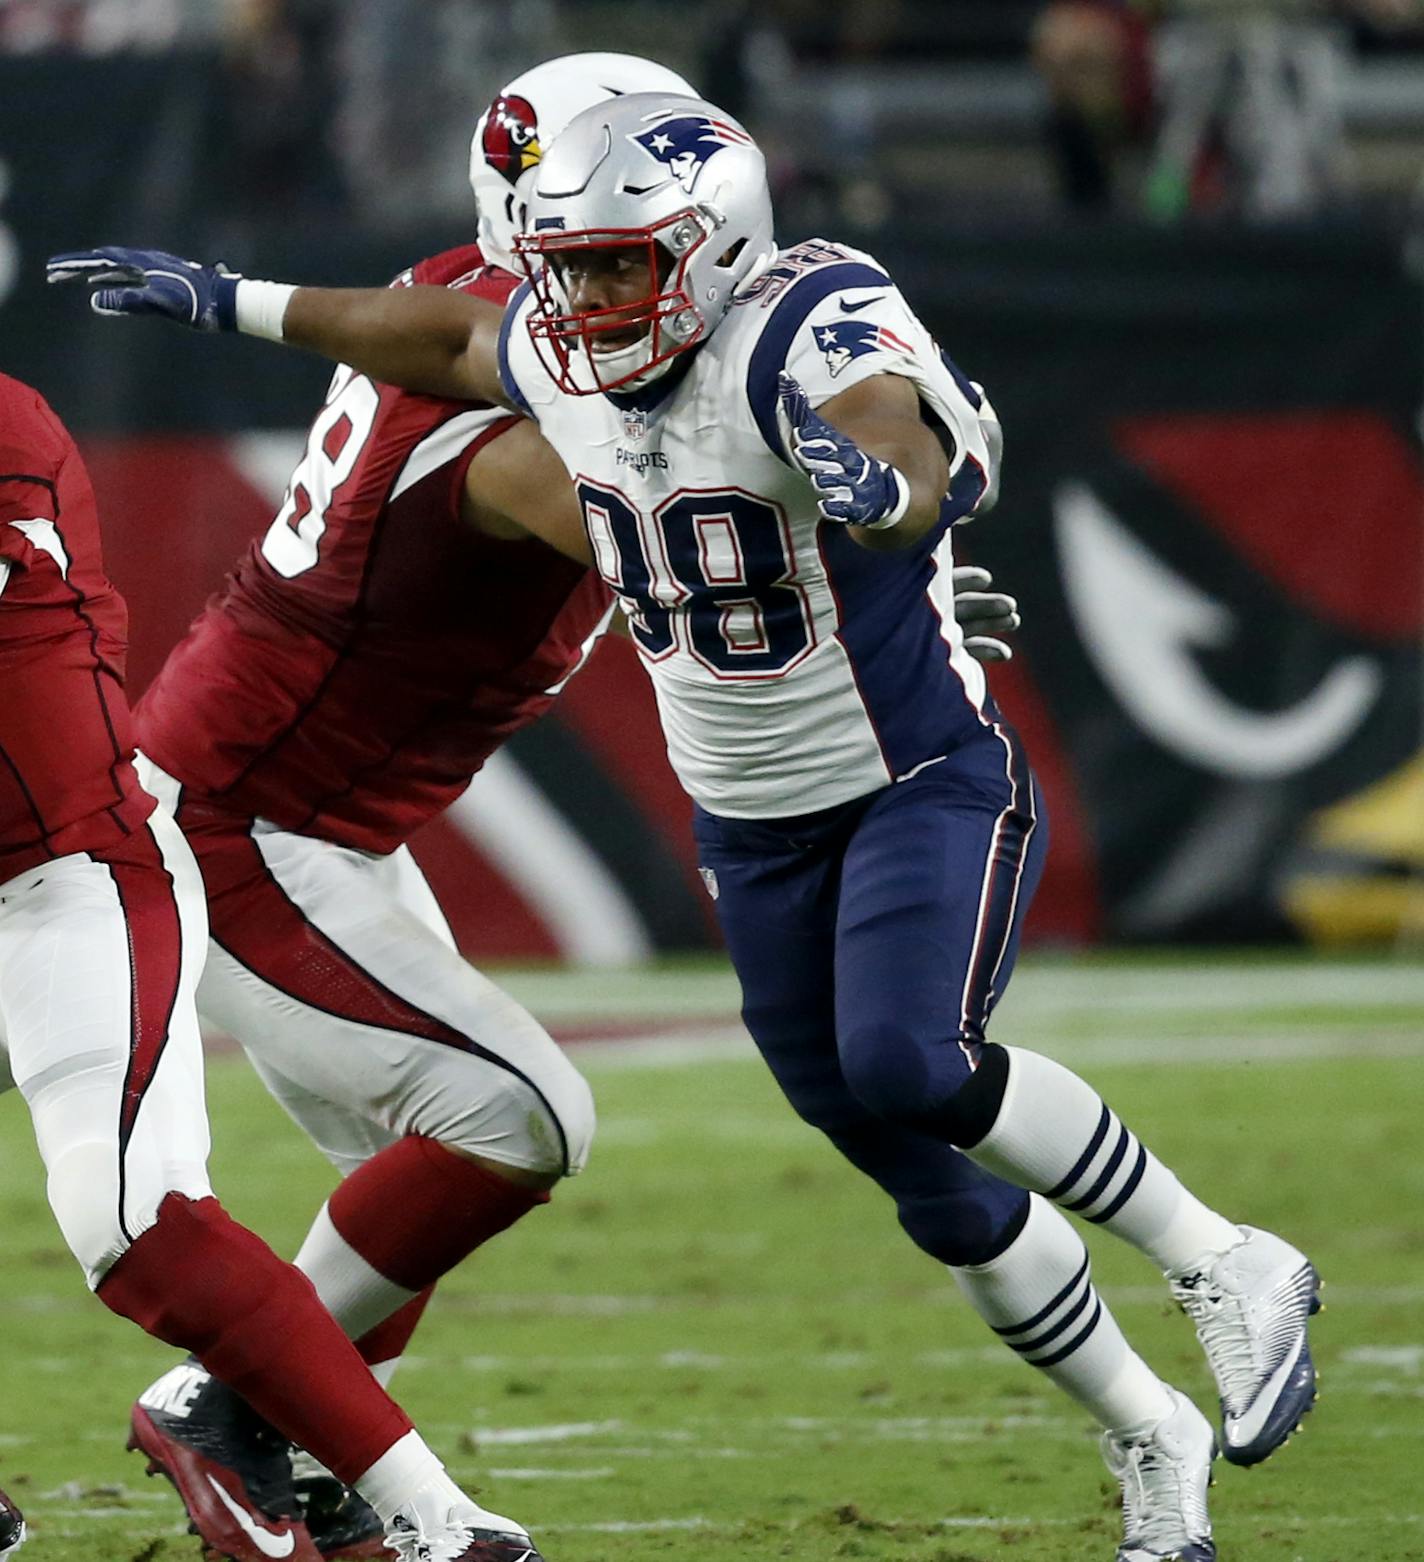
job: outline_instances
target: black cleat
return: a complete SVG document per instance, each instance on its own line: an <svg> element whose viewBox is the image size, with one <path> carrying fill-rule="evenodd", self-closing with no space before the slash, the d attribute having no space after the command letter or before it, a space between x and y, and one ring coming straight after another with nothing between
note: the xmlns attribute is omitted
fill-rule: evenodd
<svg viewBox="0 0 1424 1562"><path fill-rule="evenodd" d="M26 1540L26 1525L20 1510L4 1492L0 1490L0 1559L11 1557Z"/></svg>
<svg viewBox="0 0 1424 1562"><path fill-rule="evenodd" d="M329 1473L294 1474L294 1488L300 1509L314 1544L326 1562L357 1562L361 1559L393 1559L397 1554L386 1546L384 1525L375 1511L360 1494Z"/></svg>
<svg viewBox="0 0 1424 1562"><path fill-rule="evenodd" d="M474 1531L469 1548L460 1554L455 1562L544 1562L543 1558L530 1541L503 1533L488 1531Z"/></svg>
<svg viewBox="0 0 1424 1562"><path fill-rule="evenodd" d="M290 1444L242 1400L191 1358L165 1374L141 1394L132 1412L129 1448L148 1455L148 1474L162 1474L174 1484L189 1516L191 1529L203 1540L209 1562L323 1562L298 1509L291 1478Z"/></svg>

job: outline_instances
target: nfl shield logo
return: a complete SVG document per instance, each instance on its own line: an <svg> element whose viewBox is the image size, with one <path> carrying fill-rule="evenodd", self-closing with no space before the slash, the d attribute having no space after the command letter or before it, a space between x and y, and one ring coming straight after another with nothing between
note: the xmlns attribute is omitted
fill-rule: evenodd
<svg viewBox="0 0 1424 1562"><path fill-rule="evenodd" d="M640 409L625 409L622 414L625 436L631 440L637 440L643 438L647 432L647 418L645 412Z"/></svg>
<svg viewBox="0 0 1424 1562"><path fill-rule="evenodd" d="M715 870L707 867L699 867L699 873L710 897L715 901L719 896L719 886Z"/></svg>

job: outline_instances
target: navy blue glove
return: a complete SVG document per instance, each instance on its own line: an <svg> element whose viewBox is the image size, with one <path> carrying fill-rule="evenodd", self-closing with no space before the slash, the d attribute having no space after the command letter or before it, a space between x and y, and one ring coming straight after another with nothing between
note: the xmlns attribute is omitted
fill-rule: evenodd
<svg viewBox="0 0 1424 1562"><path fill-rule="evenodd" d="M909 485L898 469L863 452L853 441L826 422L810 406L804 389L794 377L782 370L778 377L779 414L789 454L817 490L819 512L825 521L884 530L901 520L909 503Z"/></svg>
<svg viewBox="0 0 1424 1562"><path fill-rule="evenodd" d="M90 300L92 310L102 315L160 315L203 332L236 330L236 288L240 277L220 265L206 266L162 251L112 246L53 255L46 264L46 279L51 284L77 279L94 288Z"/></svg>

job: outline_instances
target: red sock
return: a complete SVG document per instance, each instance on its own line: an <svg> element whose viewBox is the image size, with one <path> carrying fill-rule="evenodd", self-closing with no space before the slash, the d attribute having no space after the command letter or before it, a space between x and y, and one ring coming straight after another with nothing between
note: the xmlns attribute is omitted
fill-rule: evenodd
<svg viewBox="0 0 1424 1562"><path fill-rule="evenodd" d="M392 1361L403 1355L410 1339L433 1294L434 1286L430 1285L354 1342L364 1361L371 1367Z"/></svg>
<svg viewBox="0 0 1424 1562"><path fill-rule="evenodd" d="M427 1138L407 1136L372 1157L342 1181L328 1202L328 1216L344 1241L390 1282L412 1291L425 1290L475 1249L551 1197L547 1191L518 1186Z"/></svg>
<svg viewBox="0 0 1424 1562"><path fill-rule="evenodd" d="M303 1274L281 1260L254 1234L231 1220L214 1197L195 1202L172 1192L161 1203L158 1220L114 1263L96 1293L110 1309L136 1322L153 1336L196 1355L207 1370L247 1400L260 1415L349 1484L371 1467L413 1424L377 1383Z"/></svg>

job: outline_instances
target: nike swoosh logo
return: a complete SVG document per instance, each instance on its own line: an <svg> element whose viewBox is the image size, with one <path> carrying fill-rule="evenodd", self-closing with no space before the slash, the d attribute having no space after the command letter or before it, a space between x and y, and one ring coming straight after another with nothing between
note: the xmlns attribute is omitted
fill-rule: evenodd
<svg viewBox="0 0 1424 1562"><path fill-rule="evenodd" d="M853 303L842 297L839 301L842 312L857 312L885 295L879 294L864 298Z"/></svg>
<svg viewBox="0 0 1424 1562"><path fill-rule="evenodd" d="M248 1512L236 1502L209 1473L206 1478L222 1503L232 1515L242 1529L264 1555L274 1558L281 1558L291 1555L295 1548L295 1536L290 1530L284 1535L278 1536L256 1524Z"/></svg>
<svg viewBox="0 0 1424 1562"><path fill-rule="evenodd" d="M1234 1446L1244 1446L1254 1440L1275 1408L1281 1389L1295 1368L1305 1343L1305 1336L1303 1331L1295 1345L1258 1394L1250 1409L1239 1418L1229 1419L1226 1426L1228 1441Z"/></svg>

